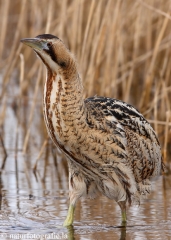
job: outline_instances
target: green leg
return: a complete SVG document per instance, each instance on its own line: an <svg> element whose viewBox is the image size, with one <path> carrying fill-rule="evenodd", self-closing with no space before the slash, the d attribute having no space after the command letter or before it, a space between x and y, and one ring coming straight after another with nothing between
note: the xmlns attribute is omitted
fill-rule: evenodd
<svg viewBox="0 0 171 240"><path fill-rule="evenodd" d="M126 211L124 209L122 212L122 223L126 223L127 221Z"/></svg>
<svg viewBox="0 0 171 240"><path fill-rule="evenodd" d="M65 226L69 226L73 224L74 216L74 214L75 206L71 204L69 206L68 213L63 225L63 226L67 227Z"/></svg>
<svg viewBox="0 0 171 240"><path fill-rule="evenodd" d="M127 221L126 208L126 201L125 201L118 202L119 205L121 209L122 219L122 225L125 225Z"/></svg>

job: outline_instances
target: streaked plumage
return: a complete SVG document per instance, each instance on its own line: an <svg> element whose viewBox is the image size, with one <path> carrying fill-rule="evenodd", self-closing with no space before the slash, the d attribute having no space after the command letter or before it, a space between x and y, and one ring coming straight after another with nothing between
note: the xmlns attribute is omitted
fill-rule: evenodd
<svg viewBox="0 0 171 240"><path fill-rule="evenodd" d="M122 212L122 220L126 222L126 203L139 202L141 197L147 195L150 191L150 179L154 176L160 175L163 167L160 146L155 132L145 118L132 106L121 101L114 99L102 97L93 97L84 100L82 82L78 73L75 61L72 55L60 39L49 34L44 34L32 39L23 39L22 42L32 47L47 67L47 77L44 89L44 113L46 125L49 133L55 145L61 149L68 156L69 175L70 205L68 215L64 225L68 225L72 224L75 204L80 197L85 196L94 198L99 192L111 199L113 199L120 205Z"/></svg>

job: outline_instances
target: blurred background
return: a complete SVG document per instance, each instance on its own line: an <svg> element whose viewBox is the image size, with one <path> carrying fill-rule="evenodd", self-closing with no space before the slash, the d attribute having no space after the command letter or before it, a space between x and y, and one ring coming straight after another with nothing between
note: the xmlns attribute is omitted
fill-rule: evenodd
<svg viewBox="0 0 171 240"><path fill-rule="evenodd" d="M59 150L54 147L47 134L43 118L42 101L43 86L46 76L46 69L30 48L23 46L20 42L20 38L34 37L40 34L49 33L58 36L67 46L76 57L83 82L85 93L85 98L96 95L120 99L134 105L149 121L157 133L162 147L163 158L167 168L165 176L155 186L153 195L157 194L155 205L166 203L160 207L165 211L166 215L159 214L168 224L168 210L170 195L168 196L166 190L171 188L170 176L171 162L171 51L171 1L149 0L98 0L48 0L0 0L0 154L0 197L2 224L22 226L29 225L35 230L33 226L44 220L52 221L52 228L57 218L60 225L66 215L68 187L68 173L66 160ZM93 218L100 223L104 222L101 202L110 207L111 200L104 200L102 196L100 203L91 201L81 202L78 209L85 210L87 205L89 206L96 204L97 210L93 216L90 209L90 215L81 218L79 210L76 213L76 221L89 221ZM155 208L150 211L146 206L140 215L150 221ZM118 211L117 224L119 220L119 210L113 202L111 207L113 212ZM82 237L78 232L78 239L87 239ZM106 223L109 215L106 212ZM135 209L129 214L134 215ZM27 213L22 213L25 208ZM47 199L52 202L49 205ZM6 228L9 232L12 228ZM157 218L155 214L153 220ZM139 234L137 239L141 239ZM105 234L102 239L106 238Z"/></svg>

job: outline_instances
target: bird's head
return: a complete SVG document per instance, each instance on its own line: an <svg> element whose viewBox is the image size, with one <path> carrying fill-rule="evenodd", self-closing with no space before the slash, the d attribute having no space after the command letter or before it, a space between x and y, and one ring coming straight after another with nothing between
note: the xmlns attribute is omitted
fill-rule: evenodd
<svg viewBox="0 0 171 240"><path fill-rule="evenodd" d="M72 59L72 56L70 52L66 47L62 41L57 37L50 34L43 34L38 36L34 38L27 38L21 39L21 42L31 47L37 54L48 68L49 68L54 72L58 71L58 69L67 69Z"/></svg>

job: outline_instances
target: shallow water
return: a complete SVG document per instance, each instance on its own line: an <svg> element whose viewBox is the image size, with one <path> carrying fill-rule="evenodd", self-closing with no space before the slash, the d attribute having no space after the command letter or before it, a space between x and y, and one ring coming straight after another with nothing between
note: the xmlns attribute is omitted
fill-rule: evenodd
<svg viewBox="0 0 171 240"><path fill-rule="evenodd" d="M62 184L56 176L58 173L51 162L47 168L45 182L41 181L42 178L40 169L37 179L31 170L28 169L27 176L21 163L25 160L21 154L20 159L22 160L18 164L18 174L16 174L14 163L14 152L11 152L6 161L6 169L1 172L1 196L0 227L1 239L23 239L28 233L28 239L54 239L78 239L82 240L89 239L152 239L171 239L171 204L170 177L160 178L153 184L153 190L148 199L143 200L141 206L133 206L128 211L128 221L126 229L120 225L120 210L115 202L102 196L94 200L82 199L77 205L75 215L74 227L69 229L61 227L67 213L68 198L67 181L66 175L62 179Z"/></svg>
<svg viewBox="0 0 171 240"><path fill-rule="evenodd" d="M67 172L65 168L66 163L62 156L58 154L56 164L52 153L52 144L48 145L38 163L36 175L33 172L33 167L43 142L42 137L38 131L39 125L39 115L37 115L31 130L30 139L27 154L24 155L22 150L25 130L21 122L19 125L14 111L10 107L7 110L7 121L5 122L3 139L7 150L8 155L0 175L0 239L76 239L83 240L90 239L94 240L99 239L134 239L138 240L151 239L171 239L171 181L170 176L160 177L153 183L153 190L151 194L148 198L143 200L140 206L132 206L127 212L128 222L126 227L122 227L120 222L121 218L120 210L117 204L113 201L101 196L94 200L83 199L78 202L75 213L75 218L74 227L64 228L62 225L67 213L68 201L68 183ZM3 155L1 152L1 162L3 162Z"/></svg>

